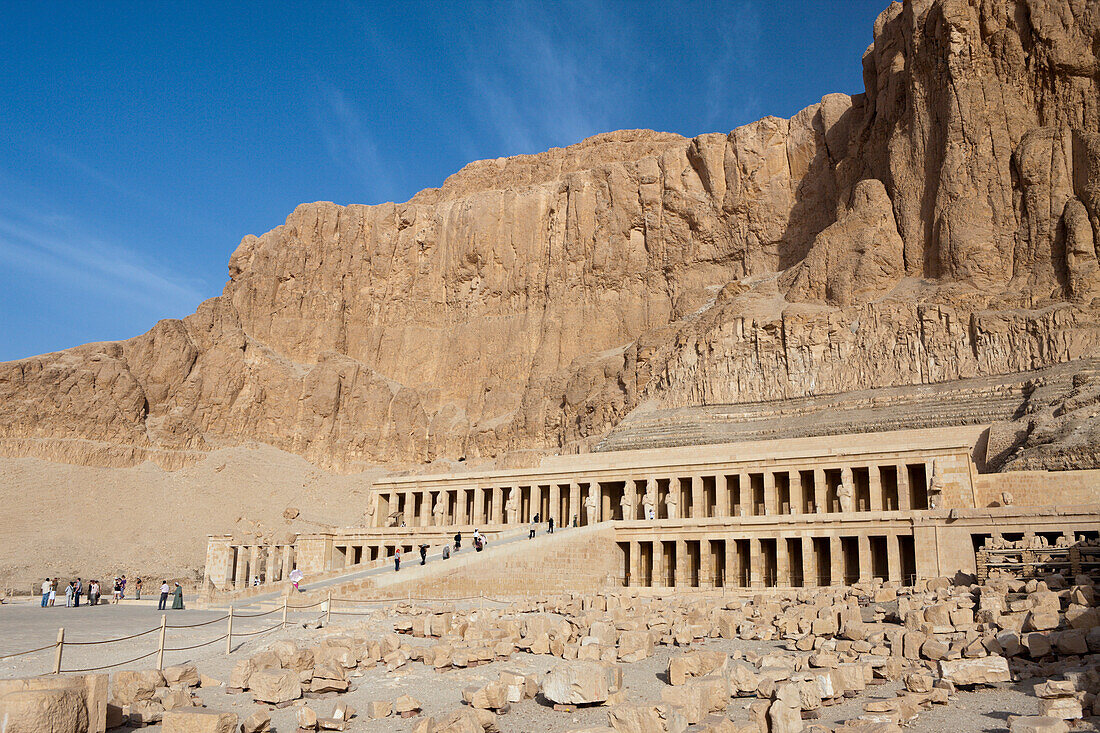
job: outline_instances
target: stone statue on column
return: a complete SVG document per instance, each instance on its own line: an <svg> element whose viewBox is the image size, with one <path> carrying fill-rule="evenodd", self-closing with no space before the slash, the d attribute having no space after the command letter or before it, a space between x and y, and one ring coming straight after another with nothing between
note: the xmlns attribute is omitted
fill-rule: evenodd
<svg viewBox="0 0 1100 733"><path fill-rule="evenodd" d="M670 519L679 519L680 515L678 499L676 495L676 492L671 485L670 489L666 497L665 502L667 518Z"/></svg>
<svg viewBox="0 0 1100 733"><path fill-rule="evenodd" d="M938 459L933 459L932 468L932 475L929 487L928 501L930 509L937 509L943 504L943 491L946 485L940 460Z"/></svg>
<svg viewBox="0 0 1100 733"><path fill-rule="evenodd" d="M365 513L366 521L365 523L367 527L374 527L374 519L377 509L378 498L377 494L372 494L368 500Z"/></svg>
<svg viewBox="0 0 1100 733"><path fill-rule="evenodd" d="M634 519L632 502L629 494L625 492L624 493L620 501L623 520L630 520Z"/></svg>
<svg viewBox="0 0 1100 733"><path fill-rule="evenodd" d="M651 478L647 482L643 502L644 519L651 520L656 519L656 509L658 498L658 489L656 480Z"/></svg>
<svg viewBox="0 0 1100 733"><path fill-rule="evenodd" d="M507 523L512 524L518 523L519 504L518 503L518 492L513 490L509 492L509 496L505 504L505 510Z"/></svg>
<svg viewBox="0 0 1100 733"><path fill-rule="evenodd" d="M435 499L432 510L433 522L434 526L443 526L444 524L445 507L442 498L442 493L438 493L435 495Z"/></svg>
<svg viewBox="0 0 1100 733"><path fill-rule="evenodd" d="M597 507L594 495L590 494L584 499L584 506L586 511L587 521L589 525L595 524L597 520Z"/></svg>
<svg viewBox="0 0 1100 733"><path fill-rule="evenodd" d="M841 483L837 490L837 494L841 513L850 513L855 510L854 501L854 480L852 470L846 467L842 470L841 479Z"/></svg>

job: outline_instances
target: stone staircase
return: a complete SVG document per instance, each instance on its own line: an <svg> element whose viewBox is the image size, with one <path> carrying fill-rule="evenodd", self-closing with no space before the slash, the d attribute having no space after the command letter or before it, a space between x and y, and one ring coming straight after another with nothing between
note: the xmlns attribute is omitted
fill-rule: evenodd
<svg viewBox="0 0 1100 733"><path fill-rule="evenodd" d="M869 432L982 424L1011 419L1021 412L1035 379L1042 379L1044 396L1069 392L1074 373L1100 373L1100 361L1083 360L1038 371L933 384L885 388L778 401L671 408L632 413L598 443L594 451L599 452Z"/></svg>

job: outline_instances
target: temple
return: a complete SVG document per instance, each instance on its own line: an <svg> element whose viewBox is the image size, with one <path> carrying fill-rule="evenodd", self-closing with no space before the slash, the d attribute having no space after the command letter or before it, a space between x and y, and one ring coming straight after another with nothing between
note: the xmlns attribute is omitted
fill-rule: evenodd
<svg viewBox="0 0 1100 733"><path fill-rule="evenodd" d="M978 571L978 553L984 547L1025 540L1060 546L1100 537L1100 509L1095 488L1100 471L981 473L983 425L553 456L543 459L538 468L387 477L372 484L366 507L366 526L296 536L293 542L280 545L240 544L229 535L208 537L206 585L220 591L283 580L294 567L311 577L333 577L383 562L399 548L408 553L423 544L442 546L455 534L480 530L491 541L527 527L537 517L541 528L552 518L557 527L604 527L598 543L585 551L608 556L617 571L607 574L605 562L592 563L595 584L640 588L748 588L829 586L879 579L913 585L917 580Z"/></svg>

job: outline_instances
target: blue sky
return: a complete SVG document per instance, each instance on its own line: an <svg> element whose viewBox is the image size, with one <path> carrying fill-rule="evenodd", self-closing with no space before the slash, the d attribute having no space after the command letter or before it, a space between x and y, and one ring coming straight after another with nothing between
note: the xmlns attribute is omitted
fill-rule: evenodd
<svg viewBox="0 0 1100 733"><path fill-rule="evenodd" d="M329 3L129 3L17 3L6 7L0 35L0 361L142 333L161 318L186 316L201 301L222 292L228 258L244 234L260 234L280 224L299 202L329 200L344 204L406 200L422 188L435 186L470 160L536 152L608 130L645 127L687 135L728 130L769 114L789 116L829 92L862 92L860 56L872 39L872 22L887 0L687 2Z"/></svg>

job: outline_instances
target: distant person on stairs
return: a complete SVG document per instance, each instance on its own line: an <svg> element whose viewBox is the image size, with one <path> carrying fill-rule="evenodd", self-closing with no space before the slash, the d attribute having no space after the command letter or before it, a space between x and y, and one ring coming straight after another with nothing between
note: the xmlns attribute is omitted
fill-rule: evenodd
<svg viewBox="0 0 1100 733"><path fill-rule="evenodd" d="M457 553L460 551L461 541L461 532L455 534L454 539L454 552Z"/></svg>
<svg viewBox="0 0 1100 733"><path fill-rule="evenodd" d="M429 545L425 544L420 544L419 548L422 566L426 564L426 559Z"/></svg>
<svg viewBox="0 0 1100 733"><path fill-rule="evenodd" d="M554 520L553 516L548 518L548 534L554 534Z"/></svg>
<svg viewBox="0 0 1100 733"><path fill-rule="evenodd" d="M529 539L534 539L536 533L537 519L537 516L532 518L529 527Z"/></svg>
<svg viewBox="0 0 1100 733"><path fill-rule="evenodd" d="M399 571L400 567L401 557L401 548L397 547L395 551L394 560L395 572Z"/></svg>

